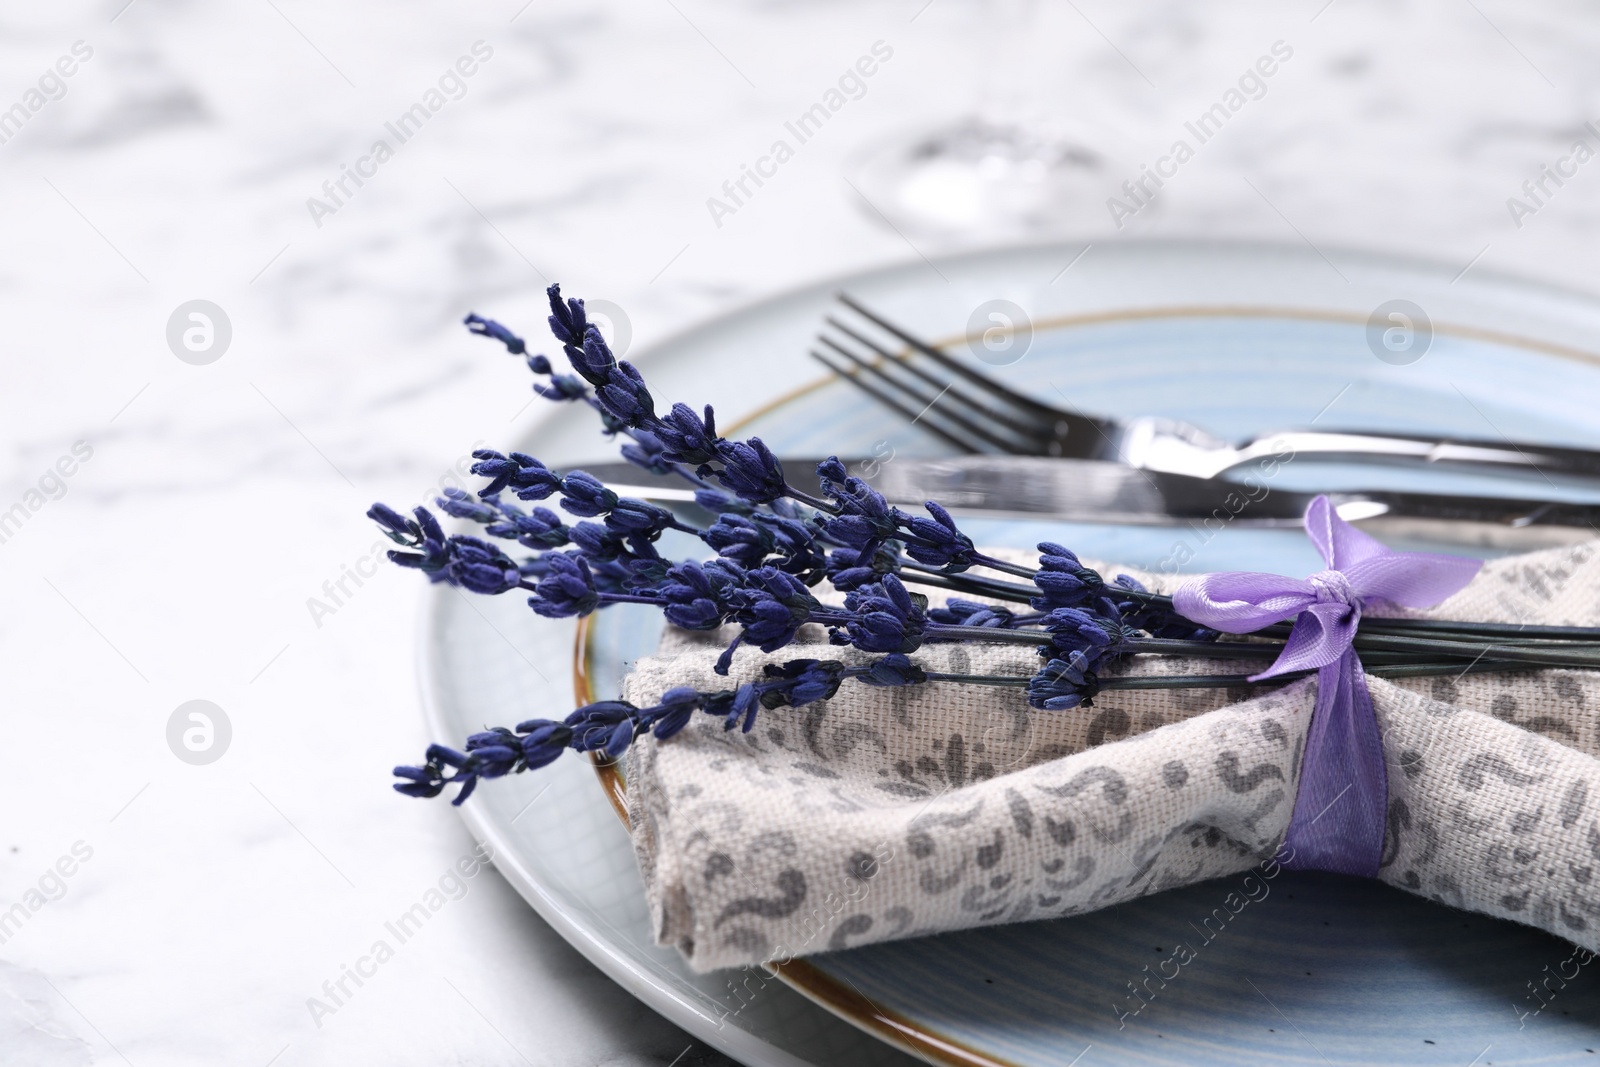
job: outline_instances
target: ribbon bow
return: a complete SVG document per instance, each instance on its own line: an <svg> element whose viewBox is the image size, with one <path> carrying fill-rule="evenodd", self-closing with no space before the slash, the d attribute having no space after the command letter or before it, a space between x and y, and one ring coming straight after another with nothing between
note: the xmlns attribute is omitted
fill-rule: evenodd
<svg viewBox="0 0 1600 1067"><path fill-rule="evenodd" d="M1387 775L1379 730L1359 659L1352 646L1364 605L1380 599L1411 608L1432 607L1470 583L1482 562L1452 555L1393 551L1340 518L1324 495L1310 503L1305 518L1306 530L1328 567L1304 580L1251 572L1221 572L1188 579L1173 594L1174 609L1189 620L1227 633L1248 633L1290 617L1296 618L1289 637L1275 664L1252 681L1315 668L1318 672L1318 692L1303 756L1299 791L1284 842L1292 857L1284 866L1372 877L1378 872L1387 806Z"/></svg>

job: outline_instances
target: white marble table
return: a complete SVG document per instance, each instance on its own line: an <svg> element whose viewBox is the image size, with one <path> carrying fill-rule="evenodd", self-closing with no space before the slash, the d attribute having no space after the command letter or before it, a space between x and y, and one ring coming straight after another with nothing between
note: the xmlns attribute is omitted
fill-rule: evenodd
<svg viewBox="0 0 1600 1067"><path fill-rule="evenodd" d="M417 588L409 575L370 569L369 502L420 500L476 445L503 436L528 399L524 370L458 327L471 309L538 331L546 280L626 309L637 347L741 301L827 273L956 247L884 228L839 178L845 159L879 137L961 114L979 82L982 7L965 0L730 0L349 4L110 0L6 5L0 20L0 582L5 771L0 778L0 1055L39 1064L687 1064L719 1062L569 950L494 873L486 873L327 1014L308 1009L472 844L446 805L405 802L389 792L388 766L422 749L412 670ZM1277 40L1294 51L1272 79L1120 233L1103 207L1089 204L1074 229L1093 243L1135 234L1231 236L1386 249L1595 289L1600 162L1580 167L1517 219L1507 203L1600 119L1599 19L1570 2L1529 10L1497 0L1331 0L1227 7L1078 1L1040 12L1022 89L1049 116L1085 117L1117 131L1133 163L1153 162ZM706 204L877 40L894 50L868 87L719 227ZM215 302L231 320L231 345L208 365L181 362L166 342L168 316L193 298ZM177 707L210 700L232 724L226 752L203 767L175 758L166 730ZM380 164L369 146L481 41L459 92ZM330 203L344 165L369 175Z"/></svg>

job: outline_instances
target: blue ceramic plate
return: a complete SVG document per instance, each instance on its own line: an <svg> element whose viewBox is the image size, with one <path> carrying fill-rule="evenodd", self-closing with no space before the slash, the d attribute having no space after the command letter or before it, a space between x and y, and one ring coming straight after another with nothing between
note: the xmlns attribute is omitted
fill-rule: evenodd
<svg viewBox="0 0 1600 1067"><path fill-rule="evenodd" d="M781 986L730 975L692 976L673 954L654 948L631 854L601 786L575 762L483 790L462 810L477 833L495 844L507 877L579 948L675 1022L750 1064L888 1063L900 1056L838 1025L833 1015L937 1064L1467 1064L1600 1063L1600 986L1587 966L1563 984L1549 975L1574 971L1571 946L1526 928L1450 910L1375 884L1332 877L1285 875L1218 934L1202 924L1234 887L1220 880L1088 916L902 942L813 957L785 968L782 978L831 1017ZM707 401L784 454L941 454L938 440L893 419L843 384L820 379L803 353L835 290L841 288L964 353L973 309L998 298L1022 307L1034 325L1026 355L1007 366L982 368L1045 400L1112 415L1170 414L1230 437L1289 426L1396 429L1600 444L1600 356L1600 305L1584 297L1504 279L1364 255L1258 246L1150 243L1093 248L1062 275L1083 246L1035 247L914 265L819 285L718 320L637 357L659 399ZM609 609L584 633L533 618L515 597L484 601L435 590L423 649L430 724L441 738L458 738L484 722L564 711L580 696L614 694L629 660L651 652L660 626L649 610ZM1303 574L1321 565L1299 533L974 521L966 526L981 543L1027 546L1047 536L1087 555L1148 567L1183 559L1185 571L1240 568ZM517 445L567 468L604 455L583 412L553 409ZM1285 488L1370 484L1460 490L1479 484L1465 476L1302 465L1281 474ZM1371 313L1396 298L1422 308L1408 352L1388 349ZM1164 985L1144 981L1181 941L1195 957Z"/></svg>

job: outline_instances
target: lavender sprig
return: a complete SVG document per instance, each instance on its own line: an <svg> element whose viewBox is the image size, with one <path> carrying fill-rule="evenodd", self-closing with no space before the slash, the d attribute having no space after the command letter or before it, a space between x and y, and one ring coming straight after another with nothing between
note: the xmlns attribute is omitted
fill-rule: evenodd
<svg viewBox="0 0 1600 1067"><path fill-rule="evenodd" d="M648 733L663 741L683 730L696 710L721 718L725 730L750 731L760 710L790 706L799 707L832 697L845 679L855 678L874 686L917 684L927 679L923 672L904 658L891 656L864 666L847 666L837 661L800 660L765 665L763 681L742 684L736 690L707 692L679 686L664 692L656 705L641 708L625 700L600 701L579 708L562 721L540 719L528 720L511 729L496 727L468 736L464 753L438 744L428 746L423 766L395 766L396 791L418 798L437 797L449 784L459 787L452 803L459 806L470 797L479 781L546 767L566 750L601 753L610 760L618 759L637 738Z"/></svg>
<svg viewBox="0 0 1600 1067"><path fill-rule="evenodd" d="M479 781L534 770L554 762L564 751L598 754L615 761L639 738L648 734L665 741L685 728L697 710L722 720L723 729L750 732L760 711L803 706L833 697L846 680L870 686L910 686L936 682L1025 689L1030 706L1051 712L1093 707L1093 697L1104 690L1241 687L1284 684L1315 672L1301 672L1262 682L1245 675L1130 675L1100 679L1088 668L1080 652L1063 659L1053 659L1032 677L929 672L902 654L890 654L861 666L847 666L838 661L807 659L764 665L761 681L745 683L732 690L702 691L686 686L667 690L654 705L642 708L624 700L599 701L577 709L564 720L532 719L511 729L496 727L468 736L464 753L438 744L428 746L423 766L395 766L395 790L411 797L433 798L452 785L458 788L452 803L459 806L471 796ZM1372 666L1371 674L1394 677L1460 674L1463 668L1458 662ZM1471 665L1472 672L1515 669L1503 664Z"/></svg>
<svg viewBox="0 0 1600 1067"><path fill-rule="evenodd" d="M732 442L716 433L714 410L708 405L702 414L682 403L674 404L665 416L656 417L653 399L634 366L615 359L597 328L587 322L583 301L562 298L558 284L547 289L551 312L548 322L573 369L595 389L593 395L565 390L558 399L584 398L599 410L608 433L629 432L637 441L623 450L629 460L654 471L675 470L701 483L714 479L738 499L757 507L791 499L824 513L822 539L871 558L881 544L897 538L912 561L952 575L979 565L1031 579L1035 570L980 553L938 502L927 502L928 517L914 516L888 506L882 496L859 479L850 477L835 457L817 468L826 499L818 499L787 485L780 462L760 438ZM512 352L523 352L526 345L498 323L469 315L473 330L502 340ZM544 357L529 357L535 373L549 374L548 361L534 365Z"/></svg>
<svg viewBox="0 0 1600 1067"><path fill-rule="evenodd" d="M581 388L556 389L554 399L585 399L601 413L608 433L627 431L638 439L622 450L628 459L656 472L675 470L702 483L713 478L746 503L765 506L788 497L835 517L824 522L824 540L872 558L881 544L898 539L911 560L950 576L980 565L1036 582L1045 573L1047 607L1074 606L1063 573L1080 579L1083 597L1096 595L1103 581L1061 545L1041 545L1041 568L1031 568L982 554L936 501L924 504L929 517L913 516L887 505L881 494L847 473L835 456L817 468L826 500L818 500L787 485L779 461L758 437L745 442L729 441L716 433L714 411L707 405L702 416L683 403L674 404L667 415L657 419L650 394L634 366L614 358L599 331L587 321L582 300L562 299L558 284L547 289L551 309L550 326L573 368L597 390L593 396ZM472 315L466 320L473 331L502 341L514 355L525 352L524 342L498 323ZM1170 601L1131 587L1129 593L1170 610ZM551 375L548 359L529 357L530 368L540 374ZM1004 598L1011 590L1001 587L983 590L973 583L968 589Z"/></svg>
<svg viewBox="0 0 1600 1067"><path fill-rule="evenodd" d="M619 602L654 606L675 626L704 630L736 625L738 634L716 665L728 674L735 649L748 642L770 654L794 642L807 624L825 627L830 640L874 655L864 667L813 659L766 665L760 679L722 692L676 687L646 709L619 700L579 707L563 721L541 719L471 735L463 751L431 745L423 766L396 768L399 792L434 797L454 783L461 804L480 780L543 767L568 749L617 757L640 736L672 737L699 711L720 717L725 729L751 729L759 711L828 699L847 681L896 686L946 682L1026 689L1029 705L1048 712L1090 707L1101 690L1249 685L1249 675L1146 675L1103 672L1137 654L1269 660L1282 649L1289 625L1268 626L1247 640L1226 642L1175 613L1171 601L1123 574L1110 582L1061 544L1041 542L1036 568L981 553L948 511L931 500L922 516L901 511L834 457L819 465L820 498L789 486L779 460L759 438L731 440L718 433L714 410L675 403L662 414L636 367L616 359L578 301L549 288L549 324L574 374L562 374L501 323L469 314L467 327L525 358L541 396L591 406L630 461L658 473L676 473L696 486L696 500L718 517L703 529L654 504L621 496L582 471L557 472L523 452L475 451L473 471L489 480L476 495L449 488L436 503L447 515L479 524L487 536L534 552L518 560L490 541L446 533L425 507L406 515L379 503L367 513L398 546L389 557L438 581L488 595L527 589L532 610L548 617L582 616ZM1526 628L1429 620L1362 618L1355 643L1370 674L1400 676L1554 666L1600 667L1600 631L1583 628ZM908 654L936 640L1026 644L1038 650L1043 665L1029 676L936 673L915 664ZM711 561L670 561L656 545L669 531L696 537L718 554ZM944 588L959 595L937 609L907 584ZM846 595L843 607L826 605L809 590L824 581ZM519 508L506 495L527 503L554 500L574 523L547 507Z"/></svg>

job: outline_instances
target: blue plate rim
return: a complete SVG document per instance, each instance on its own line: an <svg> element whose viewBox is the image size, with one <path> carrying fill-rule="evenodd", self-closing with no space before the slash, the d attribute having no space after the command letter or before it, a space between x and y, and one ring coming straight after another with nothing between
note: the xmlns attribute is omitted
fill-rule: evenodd
<svg viewBox="0 0 1600 1067"><path fill-rule="evenodd" d="M763 1061L810 1067L804 1061L750 1033L729 1033L709 1017L652 984L638 982L628 963L603 940L567 918L529 872L516 863L514 849L489 817L468 804L458 812L476 839L497 848L495 863L536 911L593 963L658 1012L684 1026L686 1010L717 1031L716 1045L736 1056L761 1056ZM1012 1063L968 1047L925 1026L875 1006L869 999L803 960L779 967L777 976L813 1003L896 1048L950 1067L1016 1067ZM713 326L731 326L790 301L900 274L918 261L900 258L838 275L817 277L740 303L661 337L634 358L641 363ZM1366 317L1352 311L1266 304L1129 305L1043 319L1033 325L1037 329L1151 318L1211 317L1294 318L1328 322L1363 323ZM1120 254L1158 255L1163 249L1189 256L1209 253L1233 257L1304 257L1305 249L1289 242L1169 238L1129 238L1104 245ZM1515 274L1476 270L1465 289L1481 288L1503 296L1520 293L1552 299L1600 318L1600 297L1580 289ZM1325 252L1347 262L1387 272L1414 272L1427 282L1453 284L1465 274L1435 259L1330 244ZM437 621L439 600L434 590L425 590L418 632L418 680L425 724L438 734L447 728L428 643ZM1434 332L1506 344L1600 366L1600 352L1480 327L1433 322ZM934 258L931 264L952 265L1091 244L1067 239L1000 244ZM768 401L739 421L746 422L828 382L823 375ZM525 437L544 421L544 413L527 416L512 436ZM585 627L576 633L574 669L584 660Z"/></svg>

